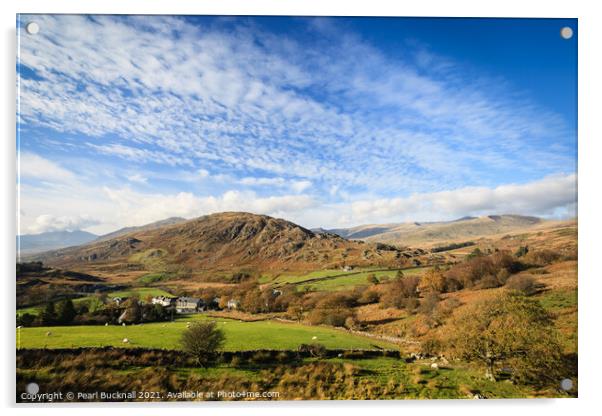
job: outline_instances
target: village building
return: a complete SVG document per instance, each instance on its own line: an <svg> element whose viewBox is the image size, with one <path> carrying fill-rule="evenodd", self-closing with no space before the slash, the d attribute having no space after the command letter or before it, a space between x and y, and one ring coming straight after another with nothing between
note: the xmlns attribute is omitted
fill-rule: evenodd
<svg viewBox="0 0 602 416"><path fill-rule="evenodd" d="M201 299L192 297L180 297L176 299L175 305L177 313L195 313L204 310L205 305Z"/></svg>
<svg viewBox="0 0 602 416"><path fill-rule="evenodd" d="M240 303L239 301L234 299L230 299L227 303L227 308L230 309L238 309L239 305L240 307Z"/></svg>
<svg viewBox="0 0 602 416"><path fill-rule="evenodd" d="M165 296L156 296L151 299L151 303L160 305L164 307L169 307L175 304L176 302L176 298Z"/></svg>

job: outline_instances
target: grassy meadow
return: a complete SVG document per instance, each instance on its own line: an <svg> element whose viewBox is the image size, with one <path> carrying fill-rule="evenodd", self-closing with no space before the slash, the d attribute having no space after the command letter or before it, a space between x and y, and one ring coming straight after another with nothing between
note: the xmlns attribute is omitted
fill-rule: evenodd
<svg viewBox="0 0 602 416"><path fill-rule="evenodd" d="M351 289L357 286L366 286L370 284L367 279L369 275L374 275L380 280L393 279L399 270L366 270L355 273L348 273L307 283L300 282L297 286L298 290L329 291L346 290ZM424 273L428 268L418 267L416 268L404 269L400 270L407 276L414 275L418 275Z"/></svg>
<svg viewBox="0 0 602 416"><path fill-rule="evenodd" d="M259 280L263 284L269 284L275 287L280 287L286 285L295 285L297 290L304 291L308 290L319 291L326 291L347 290L357 286L364 286L369 284L367 280L368 276L373 274L380 279L393 279L400 270L406 275L411 275L420 274L427 270L427 267L413 267L415 268L395 269L369 268L365 268L349 271L338 269L331 269L319 270L300 275L283 275L275 277L264 276Z"/></svg>
<svg viewBox="0 0 602 416"><path fill-rule="evenodd" d="M172 322L158 323L149 323L126 326L111 325L107 326L89 326L35 327L17 329L17 343L19 348L59 348L116 346L114 347L143 347L175 350L180 349L179 341L181 334L186 328L188 322L199 320L214 319L199 314L179 318ZM319 343L330 349L398 349L393 344L349 333L343 330L331 328L273 321L264 321L246 322L221 318L216 320L219 327L224 331L226 340L223 350L232 351L262 349L295 350L302 344ZM128 343L123 342L124 337L128 339Z"/></svg>

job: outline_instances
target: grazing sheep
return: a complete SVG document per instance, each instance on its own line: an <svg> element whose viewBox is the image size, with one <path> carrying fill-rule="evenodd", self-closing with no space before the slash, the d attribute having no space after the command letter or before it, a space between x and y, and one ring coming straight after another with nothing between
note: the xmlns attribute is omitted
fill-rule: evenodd
<svg viewBox="0 0 602 416"><path fill-rule="evenodd" d="M432 363L431 366L431 368L436 370L437 368L438 370L439 366L437 363Z"/></svg>
<svg viewBox="0 0 602 416"><path fill-rule="evenodd" d="M46 334L46 336L51 336L52 334L51 330L50 332L49 330Z"/></svg>
<svg viewBox="0 0 602 416"><path fill-rule="evenodd" d="M129 343L129 342L128 338L124 338L123 341L123 343Z"/></svg>
<svg viewBox="0 0 602 416"><path fill-rule="evenodd" d="M313 335L312 340L316 340L317 338L317 336L314 336Z"/></svg>

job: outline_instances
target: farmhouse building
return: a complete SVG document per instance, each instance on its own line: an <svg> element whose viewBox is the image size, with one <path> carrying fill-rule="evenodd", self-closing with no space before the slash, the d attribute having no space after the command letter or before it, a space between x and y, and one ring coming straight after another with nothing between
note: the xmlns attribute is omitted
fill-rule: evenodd
<svg viewBox="0 0 602 416"><path fill-rule="evenodd" d="M174 305L176 302L176 298L169 297L165 296L157 296L152 298L151 302L153 303L151 304L156 304L160 305L164 307L168 307Z"/></svg>
<svg viewBox="0 0 602 416"><path fill-rule="evenodd" d="M238 309L240 302L239 301L234 299L230 299L227 303L227 308L230 309Z"/></svg>
<svg viewBox="0 0 602 416"><path fill-rule="evenodd" d="M177 313L195 313L204 310L204 303L201 299L192 297L180 297L176 299L175 305Z"/></svg>

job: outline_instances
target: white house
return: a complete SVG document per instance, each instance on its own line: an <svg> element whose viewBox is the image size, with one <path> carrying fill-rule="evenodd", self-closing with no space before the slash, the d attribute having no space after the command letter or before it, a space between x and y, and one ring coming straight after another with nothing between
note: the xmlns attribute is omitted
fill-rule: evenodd
<svg viewBox="0 0 602 416"><path fill-rule="evenodd" d="M192 297L180 297L176 299L175 305L177 313L195 313L200 311L204 309L204 303L201 299Z"/></svg>
<svg viewBox="0 0 602 416"><path fill-rule="evenodd" d="M171 297L163 296L157 296L152 298L152 301L151 299L152 304L158 304L162 306L167 307L171 306L175 303L176 299Z"/></svg>

